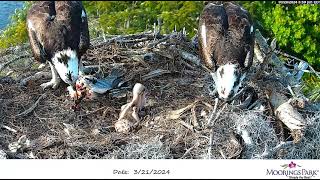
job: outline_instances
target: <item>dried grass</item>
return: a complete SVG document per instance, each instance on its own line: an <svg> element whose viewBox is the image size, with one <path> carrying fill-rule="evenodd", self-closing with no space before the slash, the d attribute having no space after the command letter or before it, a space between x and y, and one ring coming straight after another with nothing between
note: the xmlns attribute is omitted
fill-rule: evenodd
<svg viewBox="0 0 320 180"><path fill-rule="evenodd" d="M39 85L49 79L42 79L29 82L26 87L22 87L18 84L22 79L38 72L32 58L25 58L7 66L1 73L5 74L12 69L13 75L0 77L0 157L6 152L8 158L69 159L69 158L86 159L102 158L109 159L176 159L180 158L189 159L218 158L254 158L264 152L265 146L275 147L280 141L275 129L275 120L273 115L256 110L243 110L228 104L215 122L212 129L207 128L208 115L212 111L214 100L209 91L212 81L210 77L201 67L183 59L176 50L183 50L192 54L197 55L191 43L178 34L151 48L142 48L152 42L153 36L147 35L132 35L125 38L115 37L113 41L104 42L103 39L96 39L92 41L93 45L83 58L85 65L99 65L101 74L107 74L115 67L126 71L125 78L128 82L130 88L124 90L126 96L114 96L110 93L94 101L82 101L80 112L75 112L70 108L73 103L68 97L65 84L56 90L47 90L46 96L42 98L34 109L24 116L15 116L31 107L44 92ZM136 82L142 83L148 89L147 104L141 115L142 121L139 127L128 134L117 133L112 125L117 121L121 106L131 100L131 89ZM308 128L303 141L288 148L282 156L276 154L268 158L276 158L319 159L319 152L320 115L314 108L301 113L307 118ZM23 134L31 141L31 145L15 153L11 153L8 148L9 144L18 140ZM7 62L12 57L22 52L31 53L27 45L17 50L8 50L2 54L2 62ZM252 145L246 147L238 135L244 128L251 137ZM150 78L143 79L146 74L159 69L171 72ZM169 117L172 111L186 107L191 104L193 105L175 118ZM258 85L251 82L251 86L255 88L260 98L264 96ZM120 43L124 40L148 39L136 43ZM208 151L210 138L212 138L212 146ZM221 102L216 109L221 110ZM144 59L146 53L151 56ZM45 71L50 71L47 66ZM5 127L15 129L13 131Z"/></svg>

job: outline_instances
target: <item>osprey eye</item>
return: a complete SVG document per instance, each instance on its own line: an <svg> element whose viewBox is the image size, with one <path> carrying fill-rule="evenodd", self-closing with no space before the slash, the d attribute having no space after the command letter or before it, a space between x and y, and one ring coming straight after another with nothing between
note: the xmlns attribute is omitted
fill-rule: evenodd
<svg viewBox="0 0 320 180"><path fill-rule="evenodd" d="M67 74L67 78L70 80L72 80L71 72L69 71Z"/></svg>

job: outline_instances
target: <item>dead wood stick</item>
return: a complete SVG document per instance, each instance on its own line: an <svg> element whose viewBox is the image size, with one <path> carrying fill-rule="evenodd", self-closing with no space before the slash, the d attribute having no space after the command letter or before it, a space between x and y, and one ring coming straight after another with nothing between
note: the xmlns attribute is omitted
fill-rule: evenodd
<svg viewBox="0 0 320 180"><path fill-rule="evenodd" d="M0 124L2 128L6 129L12 132L17 133L17 130L14 129L2 124Z"/></svg>
<svg viewBox="0 0 320 180"><path fill-rule="evenodd" d="M25 116L32 112L37 106L41 99L45 97L46 95L46 93L45 93L41 95L37 100L30 108L23 112L13 117Z"/></svg>
<svg viewBox="0 0 320 180"><path fill-rule="evenodd" d="M192 148L187 149L183 156L180 158L178 159L183 159L186 155L190 153L191 151L192 150L200 145L199 142L195 142L197 143L191 147Z"/></svg>
<svg viewBox="0 0 320 180"><path fill-rule="evenodd" d="M211 159L211 152L213 145L213 129L214 128L210 129L210 136L209 140L208 153L208 158Z"/></svg>
<svg viewBox="0 0 320 180"><path fill-rule="evenodd" d="M158 44L164 42L169 39L175 36L177 34L171 34L169 35L168 35L164 37L163 38L156 41L152 43L148 44L146 48L150 48L154 47Z"/></svg>
<svg viewBox="0 0 320 180"><path fill-rule="evenodd" d="M159 49L155 48L151 49L151 51L155 53L157 55L165 57L170 59L174 59L174 57L171 53L167 53Z"/></svg>
<svg viewBox="0 0 320 180"><path fill-rule="evenodd" d="M37 73L31 76L29 76L21 80L20 83L21 86L26 86L30 81L34 81L44 78L51 78L51 74L50 72L46 72L40 71L42 72L37 72Z"/></svg>
<svg viewBox="0 0 320 180"><path fill-rule="evenodd" d="M151 39L147 37L144 37L140 39L135 39L125 40L121 40L115 42L122 44L120 43L137 43L147 41Z"/></svg>
<svg viewBox="0 0 320 180"><path fill-rule="evenodd" d="M192 118L192 123L194 127L199 127L199 125L196 115L196 109L195 111L196 106L193 106L191 110Z"/></svg>
<svg viewBox="0 0 320 180"><path fill-rule="evenodd" d="M196 56L190 53L183 51L180 50L181 56L182 58L188 60L190 62L191 62L196 65L199 66L201 62L199 58Z"/></svg>
<svg viewBox="0 0 320 180"><path fill-rule="evenodd" d="M257 28L255 34L255 39L260 48L264 54L268 54L269 53L267 52L271 52L271 55L270 54L272 62L278 67L284 67L283 64L283 62L276 56L274 52L272 52L271 51L271 48L270 48L265 39L261 34L259 30Z"/></svg>
<svg viewBox="0 0 320 180"><path fill-rule="evenodd" d="M303 132L305 128L306 123L304 119L300 113L291 105L289 99L285 96L273 90L270 96L270 102L274 109L275 114L277 118L285 124L290 130L293 136L294 140L295 143L300 142L302 135L303 137Z"/></svg>
<svg viewBox="0 0 320 180"><path fill-rule="evenodd" d="M196 100L196 101L191 104L190 104L187 106L183 108L176 110L172 111L168 114L168 118L172 120L174 120L180 118L181 115L185 112L192 108L197 102L198 104L198 100Z"/></svg>
<svg viewBox="0 0 320 180"><path fill-rule="evenodd" d="M9 61L2 64L0 64L0 72L4 69L9 65L12 63L13 63L19 60L24 58L28 58L32 56L30 55L22 55Z"/></svg>
<svg viewBox="0 0 320 180"><path fill-rule="evenodd" d="M117 36L106 40L107 41L99 42L97 43L92 45L93 47L97 47L99 46L108 44L116 42L117 43L122 42L120 41L125 42L124 40L127 39L137 39L141 38L140 39L144 37L150 39L150 40L154 38L153 33L144 32L142 33L137 34L121 35ZM161 37L161 35L156 35L159 37ZM129 40L128 42L130 42Z"/></svg>
<svg viewBox="0 0 320 180"><path fill-rule="evenodd" d="M221 150L221 147L219 147L219 148L219 152L224 159L226 159L225 153L224 155L222 148Z"/></svg>
<svg viewBox="0 0 320 180"><path fill-rule="evenodd" d="M200 67L204 70L209 73L212 73L212 71L206 67L206 66L202 64L200 58L197 56L185 51L183 51L174 47L170 47L171 50L178 52L180 57L182 57L183 60L186 60L191 63L197 65L195 66Z"/></svg>
<svg viewBox="0 0 320 180"><path fill-rule="evenodd" d="M288 54L279 50L275 50L275 53L282 55L286 57L294 59L301 62L307 62L294 56ZM313 73L317 75L318 78L320 78L320 72L315 71L313 68L314 67L312 67L308 64L310 69Z"/></svg>
<svg viewBox="0 0 320 180"><path fill-rule="evenodd" d="M212 125L208 124L209 129L210 128L213 128L214 124L219 117L220 115L227 105L227 103L224 103L223 107L221 109L216 115L216 116L212 121Z"/></svg>
<svg viewBox="0 0 320 180"><path fill-rule="evenodd" d="M99 108L93 111L86 113L87 114L78 115L78 118L90 115L95 113L108 107L109 106L105 106L100 108Z"/></svg>
<svg viewBox="0 0 320 180"><path fill-rule="evenodd" d="M260 63L260 67L256 73L253 78L256 79L260 78L260 77L266 66L270 61L270 57L272 56L273 51L270 47L268 50L268 52L263 53L262 50L263 49L260 49L258 44L256 43L255 47L254 48L254 52ZM265 54L264 58L263 55L264 54Z"/></svg>
<svg viewBox="0 0 320 180"><path fill-rule="evenodd" d="M212 111L209 116L207 123L208 127L210 125L214 115L216 112L217 107L218 103L218 100L220 99L216 98L215 99L215 103Z"/></svg>
<svg viewBox="0 0 320 180"><path fill-rule="evenodd" d="M181 120L178 122L193 132L194 130L193 126L188 123L185 122Z"/></svg>
<svg viewBox="0 0 320 180"><path fill-rule="evenodd" d="M161 69L157 69L153 71L152 71L147 74L142 76L142 80L145 81L152 78L163 75L164 74L169 74L172 72L170 71Z"/></svg>
<svg viewBox="0 0 320 180"><path fill-rule="evenodd" d="M276 146L270 149L269 150L266 144L265 149L265 151L260 156L256 157L260 159L269 158L276 153L281 149L287 148L293 145L295 143L292 141L289 141L285 142L279 142L281 143Z"/></svg>

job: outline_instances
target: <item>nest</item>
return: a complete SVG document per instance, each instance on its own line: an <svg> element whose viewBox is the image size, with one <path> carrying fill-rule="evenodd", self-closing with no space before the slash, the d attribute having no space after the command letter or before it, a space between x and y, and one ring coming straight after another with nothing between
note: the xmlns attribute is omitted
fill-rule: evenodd
<svg viewBox="0 0 320 180"><path fill-rule="evenodd" d="M265 90L261 84L261 77L248 81L248 85L256 95L247 105L241 106L246 99L246 95L233 104L227 104L220 102L215 105L215 97L212 92L213 82L209 74L199 60L196 44L186 38L185 34L181 32L163 35L146 32L139 34L92 39L90 48L82 58L85 67L101 77L108 75L115 68L120 69L125 72L124 80L128 86L111 91L92 101L82 101L80 111L73 111L71 107L73 103L68 96L66 89L67 85L61 84L57 90L42 90L39 85L49 80L51 75L48 67L39 72L27 45L9 49L0 53L1 66L0 89L0 157L5 158L67 159L71 158L82 159L93 159L97 158L116 159L194 159L214 158L218 159L247 158L262 158L319 159L320 119L319 109L313 104L309 104L298 110L306 120L306 130L301 140L297 143L292 143L293 138L283 123L277 119L268 100ZM139 114L141 121L138 126L128 133L122 133L115 130L114 125L117 121L121 110L121 106L129 102L132 97L131 90L136 83L142 83L146 88L148 93L145 107ZM269 77L281 77L275 67L266 65L265 73L260 76ZM257 57L250 73L253 77L258 72L260 64ZM252 105L259 100L266 110L259 110ZM285 86L279 88L279 92L288 92Z"/></svg>

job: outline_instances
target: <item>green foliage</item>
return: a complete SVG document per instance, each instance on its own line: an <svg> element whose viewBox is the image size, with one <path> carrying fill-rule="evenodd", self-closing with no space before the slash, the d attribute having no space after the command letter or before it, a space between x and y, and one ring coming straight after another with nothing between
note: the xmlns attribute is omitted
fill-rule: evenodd
<svg viewBox="0 0 320 180"><path fill-rule="evenodd" d="M29 9L32 3L26 1L22 9L18 9L11 17L11 22L6 28L0 35L0 49L7 48L11 46L13 46L18 45L27 41L26 19L27 9Z"/></svg>
<svg viewBox="0 0 320 180"><path fill-rule="evenodd" d="M303 80L308 83L305 83L303 89L305 95L310 98L311 101L320 101L320 78L313 74L306 74L305 76L304 74Z"/></svg>
<svg viewBox="0 0 320 180"><path fill-rule="evenodd" d="M288 5L276 4L275 1L263 1L259 2L257 1L253 2L245 1L246 2L241 2L246 9L250 12L254 19L256 25L263 33L265 37L276 38L279 46L283 50L288 53L296 56L307 61L311 65L318 71L320 71L320 19L319 17L320 13L320 5ZM314 75L306 73L303 78L305 82L304 93L309 96L311 100L318 101L320 100L320 80Z"/></svg>
<svg viewBox="0 0 320 180"><path fill-rule="evenodd" d="M98 28L102 29L107 34L128 34L142 32L146 30L150 30L153 28L153 24L158 22L159 18L162 22L162 33L168 33L173 31L175 27L178 31L185 27L189 37L195 36L196 31L193 29L196 28L198 23L197 19L203 7L203 2L199 1L85 1L84 5L91 19L90 20L98 18Z"/></svg>
<svg viewBox="0 0 320 180"><path fill-rule="evenodd" d="M318 5L304 4L306 5L290 5L276 4L275 1L262 1L260 2L257 1L253 2L241 2L249 11L253 16L255 20L259 20L258 24L263 27L265 35L269 37L275 37L281 49L283 49L290 54L294 54L298 57L304 59L318 70L320 69L320 58L319 54L320 44L320 6Z"/></svg>

